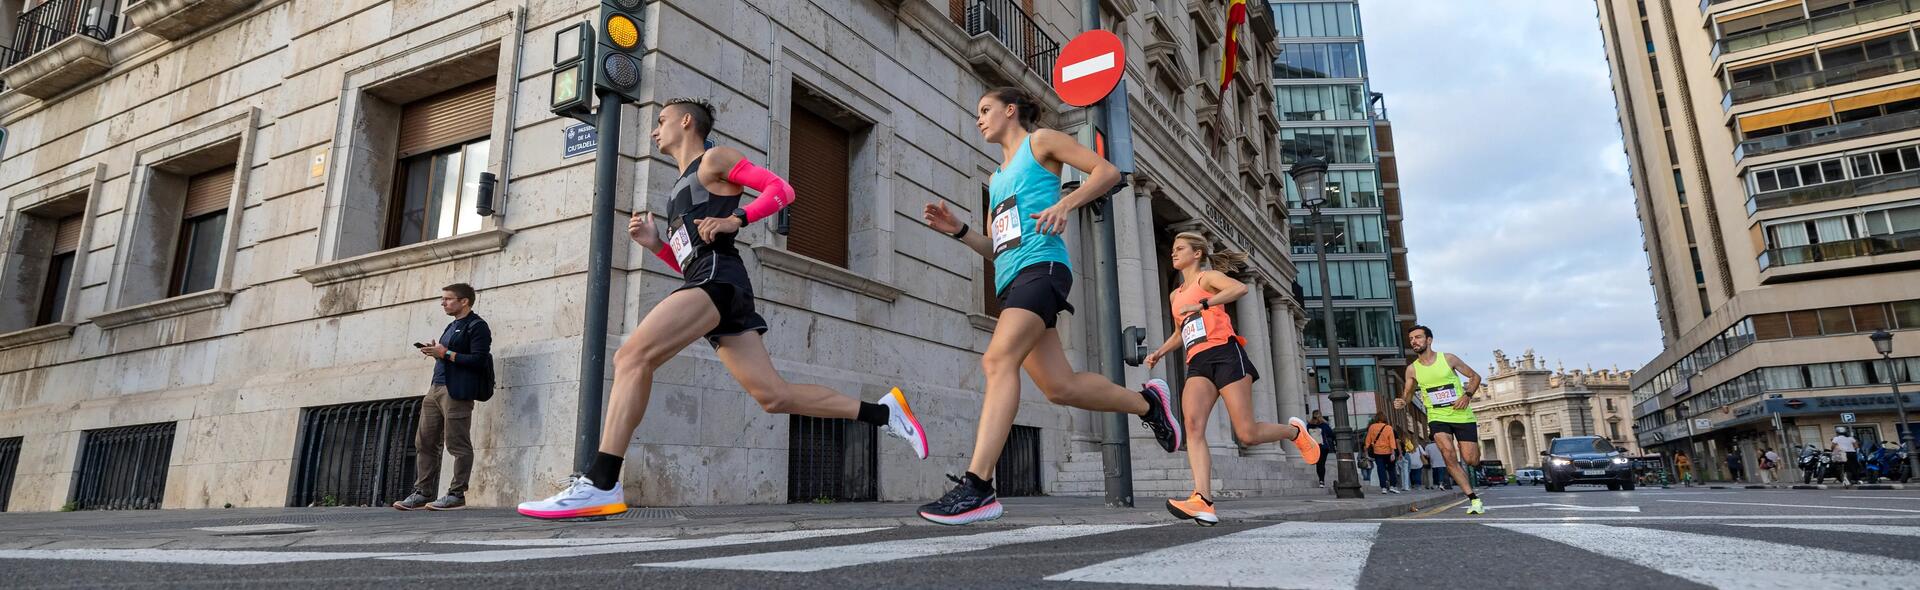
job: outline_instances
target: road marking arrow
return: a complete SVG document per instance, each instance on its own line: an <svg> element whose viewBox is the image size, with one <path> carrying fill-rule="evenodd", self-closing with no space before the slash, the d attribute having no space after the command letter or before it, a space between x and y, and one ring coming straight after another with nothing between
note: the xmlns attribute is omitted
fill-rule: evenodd
<svg viewBox="0 0 1920 590"><path fill-rule="evenodd" d="M1541 507L1548 510L1565 511L1627 512L1638 513L1641 509L1637 506L1586 506L1549 503L1531 503L1527 504L1521 504L1498 506L1486 506L1491 509L1502 509L1536 507Z"/></svg>

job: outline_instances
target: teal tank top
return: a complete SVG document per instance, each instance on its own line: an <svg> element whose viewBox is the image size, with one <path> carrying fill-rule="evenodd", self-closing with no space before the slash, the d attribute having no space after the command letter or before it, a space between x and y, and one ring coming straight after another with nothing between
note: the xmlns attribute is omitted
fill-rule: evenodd
<svg viewBox="0 0 1920 590"><path fill-rule="evenodd" d="M1030 216L1060 202L1060 177L1046 168L1032 155L1030 134L1010 161L992 175L989 186L990 204L987 231L994 253L995 293L1002 292L1020 270L1039 263L1054 262L1070 267L1068 251L1061 236L1044 234L1036 231L1036 220Z"/></svg>

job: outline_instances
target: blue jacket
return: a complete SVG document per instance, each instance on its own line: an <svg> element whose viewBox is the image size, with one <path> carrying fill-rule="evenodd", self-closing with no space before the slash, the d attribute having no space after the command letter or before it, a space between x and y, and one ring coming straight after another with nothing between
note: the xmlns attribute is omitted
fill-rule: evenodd
<svg viewBox="0 0 1920 590"><path fill-rule="evenodd" d="M490 350L492 337L489 326L478 314L470 312L467 317L455 320L440 342L455 356L453 361L438 359L436 371L444 373L449 397L458 400L487 401L492 397L495 384L493 360Z"/></svg>

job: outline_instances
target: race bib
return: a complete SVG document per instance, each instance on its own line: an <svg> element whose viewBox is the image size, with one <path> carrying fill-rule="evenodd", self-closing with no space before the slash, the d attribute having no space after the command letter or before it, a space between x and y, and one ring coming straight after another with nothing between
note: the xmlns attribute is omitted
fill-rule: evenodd
<svg viewBox="0 0 1920 590"><path fill-rule="evenodd" d="M1202 313L1193 313L1183 323L1181 329L1181 339L1185 348L1190 348L1206 340L1207 332Z"/></svg>
<svg viewBox="0 0 1920 590"><path fill-rule="evenodd" d="M1021 222L1017 205L1017 198L1009 198L1004 200L992 210L989 234L992 240L992 251L996 254L1018 246L1021 242L1022 234Z"/></svg>
<svg viewBox="0 0 1920 590"><path fill-rule="evenodd" d="M682 268L686 267L692 259L695 250L691 243L685 224L677 224L670 232L668 241L676 259Z"/></svg>
<svg viewBox="0 0 1920 590"><path fill-rule="evenodd" d="M1426 390L1430 407L1448 406L1456 402L1459 398L1457 390L1451 385L1445 385Z"/></svg>

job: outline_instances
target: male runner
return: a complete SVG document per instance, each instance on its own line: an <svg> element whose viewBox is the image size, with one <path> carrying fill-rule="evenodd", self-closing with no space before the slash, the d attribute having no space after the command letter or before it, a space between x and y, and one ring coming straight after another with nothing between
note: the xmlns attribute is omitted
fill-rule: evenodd
<svg viewBox="0 0 1920 590"><path fill-rule="evenodd" d="M1480 388L1482 379L1469 365L1450 353L1441 353L1432 349L1433 332L1427 326L1417 325L1408 332L1409 345L1418 356L1407 369L1403 390L1393 403L1395 410L1404 410L1411 400L1419 400L1421 410L1426 413L1433 439L1440 449L1449 475L1463 490L1470 502L1467 514L1484 514L1483 504L1473 487L1466 468L1477 468L1480 461L1476 418L1469 406L1470 399ZM1463 387L1460 375L1469 378Z"/></svg>

